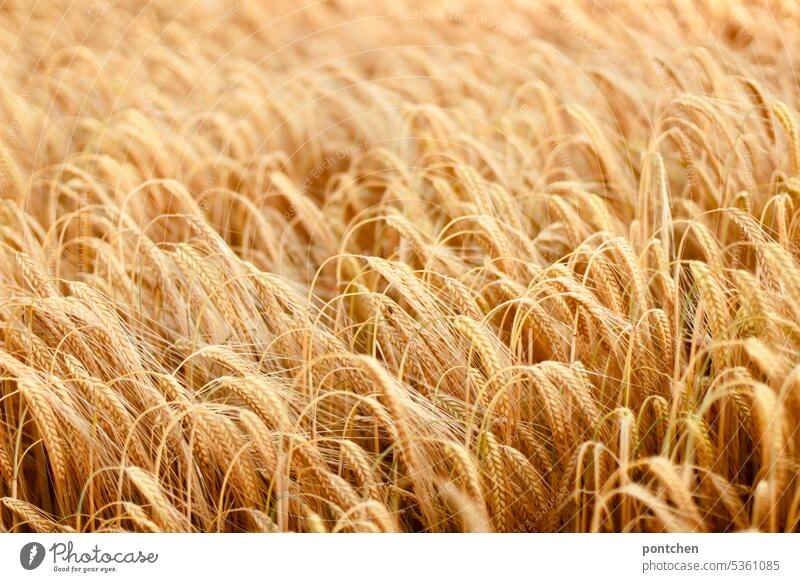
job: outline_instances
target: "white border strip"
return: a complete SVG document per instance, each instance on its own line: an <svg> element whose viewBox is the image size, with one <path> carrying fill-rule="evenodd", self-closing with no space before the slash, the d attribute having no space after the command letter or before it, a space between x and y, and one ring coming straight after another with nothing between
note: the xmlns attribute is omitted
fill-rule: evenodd
<svg viewBox="0 0 800 582"><path fill-rule="evenodd" d="M330 535L266 534L5 534L0 536L0 580L88 580L185 580L187 575L217 582L248 580L307 580L323 582L356 582L373 580L383 582L451 581L572 580L639 580L644 579L703 580L800 580L800 537L796 534L504 534L430 534L404 535L336 534ZM33 570L23 569L22 560L41 563ZM46 554L40 559L42 546Z"/></svg>

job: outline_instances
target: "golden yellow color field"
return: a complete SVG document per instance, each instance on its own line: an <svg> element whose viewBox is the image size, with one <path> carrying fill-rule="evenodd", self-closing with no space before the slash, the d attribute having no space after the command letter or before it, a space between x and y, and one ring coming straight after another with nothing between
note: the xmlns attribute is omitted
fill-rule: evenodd
<svg viewBox="0 0 800 582"><path fill-rule="evenodd" d="M5 0L0 12L0 531L797 531L800 525L800 150L796 46L800 46L800 10L794 2L649 1L471 2L184 0Z"/></svg>

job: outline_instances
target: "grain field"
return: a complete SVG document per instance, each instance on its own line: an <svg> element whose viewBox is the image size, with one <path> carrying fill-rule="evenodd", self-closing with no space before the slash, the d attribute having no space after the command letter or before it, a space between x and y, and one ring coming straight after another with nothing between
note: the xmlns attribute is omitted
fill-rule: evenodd
<svg viewBox="0 0 800 582"><path fill-rule="evenodd" d="M800 524L800 152L796 48L800 42L800 8L793 2L670 0L452 2L191 0L3 0L0 14L0 532L419 532L798 531Z"/></svg>

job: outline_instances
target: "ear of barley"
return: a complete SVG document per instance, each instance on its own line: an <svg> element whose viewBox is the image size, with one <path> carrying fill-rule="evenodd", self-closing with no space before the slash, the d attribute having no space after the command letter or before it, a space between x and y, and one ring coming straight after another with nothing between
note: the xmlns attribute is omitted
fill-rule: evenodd
<svg viewBox="0 0 800 582"><path fill-rule="evenodd" d="M791 173L794 176L798 176L800 172L800 136L796 124L788 107L783 102L775 102L772 106L772 110L786 133L788 138Z"/></svg>

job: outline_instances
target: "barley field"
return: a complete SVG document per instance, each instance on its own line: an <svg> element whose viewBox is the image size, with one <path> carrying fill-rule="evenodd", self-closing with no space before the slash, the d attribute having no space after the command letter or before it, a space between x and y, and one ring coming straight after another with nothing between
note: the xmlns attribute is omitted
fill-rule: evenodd
<svg viewBox="0 0 800 582"><path fill-rule="evenodd" d="M795 47L800 46L800 8L793 2L670 0L449 2L192 0L2 0L0 15L0 532L462 532L669 532L799 531L800 515L800 144Z"/></svg>

